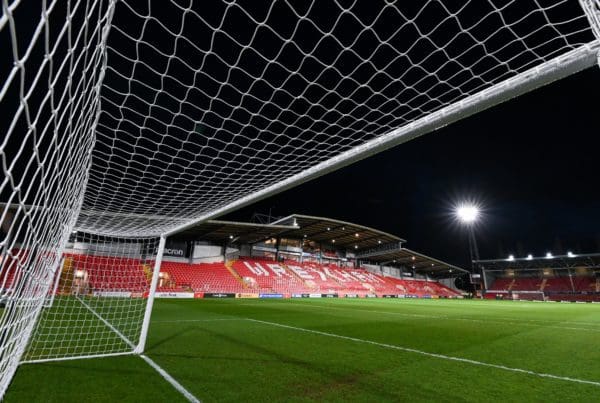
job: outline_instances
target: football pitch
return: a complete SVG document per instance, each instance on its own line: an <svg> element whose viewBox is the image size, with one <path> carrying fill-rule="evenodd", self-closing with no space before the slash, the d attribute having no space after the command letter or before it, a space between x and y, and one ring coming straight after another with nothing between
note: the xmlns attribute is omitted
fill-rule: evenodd
<svg viewBox="0 0 600 403"><path fill-rule="evenodd" d="M201 401L249 402L254 401L359 401L363 402L490 401L596 401L600 395L600 305L499 301L384 299L306 299L270 300L246 299L207 300L156 300L146 351L147 355ZM6 402L126 401L165 402L185 401L184 397L137 355L21 365L5 397Z"/></svg>

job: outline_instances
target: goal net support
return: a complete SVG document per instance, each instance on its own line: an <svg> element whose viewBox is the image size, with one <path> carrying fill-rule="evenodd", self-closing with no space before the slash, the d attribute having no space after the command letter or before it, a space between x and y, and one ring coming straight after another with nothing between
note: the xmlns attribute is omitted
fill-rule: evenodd
<svg viewBox="0 0 600 403"><path fill-rule="evenodd" d="M0 185L0 397L4 394L19 363L138 352L143 351L165 237L202 221L233 210L429 132L511 98L594 65L600 48L599 0L415 1L222 1L45 0L34 4L17 0L3 0L0 15L0 164L3 176Z"/></svg>

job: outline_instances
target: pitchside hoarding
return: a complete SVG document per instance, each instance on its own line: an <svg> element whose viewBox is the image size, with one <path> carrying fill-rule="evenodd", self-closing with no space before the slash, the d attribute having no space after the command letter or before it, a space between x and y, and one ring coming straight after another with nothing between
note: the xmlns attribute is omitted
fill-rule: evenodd
<svg viewBox="0 0 600 403"><path fill-rule="evenodd" d="M155 298L192 298L192 300L195 296L194 292L156 292L155 294Z"/></svg>
<svg viewBox="0 0 600 403"><path fill-rule="evenodd" d="M235 298L237 294L233 293L206 293L205 291L204 296L204 298Z"/></svg>

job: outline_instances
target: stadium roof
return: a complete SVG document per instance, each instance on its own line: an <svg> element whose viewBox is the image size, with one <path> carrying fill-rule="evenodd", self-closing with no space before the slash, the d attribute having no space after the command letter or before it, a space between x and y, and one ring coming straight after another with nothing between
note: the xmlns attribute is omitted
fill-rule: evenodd
<svg viewBox="0 0 600 403"><path fill-rule="evenodd" d="M294 228L286 225L264 224L215 220L208 220L174 235L172 238L190 240L199 240L216 242L218 243L228 241L252 244L270 238L276 237L285 231Z"/></svg>
<svg viewBox="0 0 600 403"><path fill-rule="evenodd" d="M396 267L403 267L409 270L414 270L418 273L433 276L438 276L443 275L444 277L466 273L468 272L461 268L434 258L428 256L403 247L395 248L384 248L377 250L367 251L366 253L358 254L356 259L359 259L381 265Z"/></svg>
<svg viewBox="0 0 600 403"><path fill-rule="evenodd" d="M294 214L272 222L278 225L286 225L290 228L279 235L291 238L305 239L326 244L330 244L336 248L361 251L387 244L398 244L406 242L404 239L391 234L368 227L343 221L333 219L303 215Z"/></svg>
<svg viewBox="0 0 600 403"><path fill-rule="evenodd" d="M550 255L539 257L512 258L480 260L473 262L487 270L505 270L509 269L518 270L523 270L555 269L561 269L583 267L593 269L600 268L600 253L582 254L571 254L564 255Z"/></svg>
<svg viewBox="0 0 600 403"><path fill-rule="evenodd" d="M200 240L218 243L229 242L254 244L275 237L307 240L330 245L337 249L345 249L354 251L357 259L394 267L405 266L408 270L413 269L420 274L447 276L467 272L461 268L402 247L405 240L394 235L368 227L343 221L320 217L294 214L267 224L252 223L216 220L209 220L174 235L175 239L192 240Z"/></svg>
<svg viewBox="0 0 600 403"><path fill-rule="evenodd" d="M255 243L270 238L276 237L296 239L304 239L331 245L338 249L356 250L358 252L389 244L398 245L406 240L394 235L368 227L338 220L294 214L268 224L251 223L215 220L209 220L174 235L173 238L191 240L203 240L217 242L233 239L237 242L248 243Z"/></svg>

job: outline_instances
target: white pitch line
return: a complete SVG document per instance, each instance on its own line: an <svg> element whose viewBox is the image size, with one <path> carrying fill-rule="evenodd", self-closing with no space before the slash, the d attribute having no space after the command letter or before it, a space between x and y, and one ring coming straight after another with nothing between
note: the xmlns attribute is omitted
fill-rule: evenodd
<svg viewBox="0 0 600 403"><path fill-rule="evenodd" d="M95 316L114 332L116 334L127 344L133 349L135 348L135 344L131 341L117 329L89 305L82 299L76 294L76 299L90 311Z"/></svg>
<svg viewBox="0 0 600 403"><path fill-rule="evenodd" d="M189 401L193 403L201 403L198 399L188 391L176 380L156 363L144 354L140 354L140 357L150 365L154 369L169 383ZM133 343L111 324L84 301L81 298L77 297L78 300L99 319L122 339L134 349L137 346Z"/></svg>
<svg viewBox="0 0 600 403"><path fill-rule="evenodd" d="M195 403L200 403L200 400L198 399L186 389L174 378L167 372L150 358L143 354L139 356L145 361L153 368L168 382L178 391L190 402Z"/></svg>
<svg viewBox="0 0 600 403"><path fill-rule="evenodd" d="M515 368L502 365L483 362L470 359L428 352L411 348L383 343L325 332L297 327L278 323L247 318L248 321L304 332L361 343L373 345L385 348L417 354L440 359L465 363L480 366L498 369L506 371L526 374L539 377L590 385L600 387L600 382L561 376L533 371L519 368Z"/></svg>

